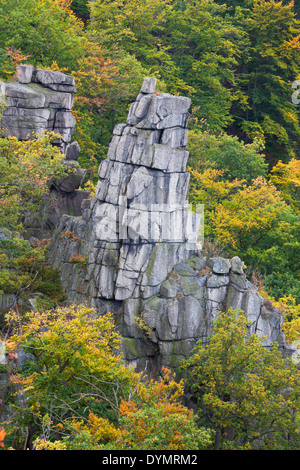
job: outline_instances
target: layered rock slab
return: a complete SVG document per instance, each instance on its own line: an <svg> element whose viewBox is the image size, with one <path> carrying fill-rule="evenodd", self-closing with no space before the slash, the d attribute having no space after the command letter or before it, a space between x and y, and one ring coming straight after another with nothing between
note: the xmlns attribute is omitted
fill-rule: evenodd
<svg viewBox="0 0 300 470"><path fill-rule="evenodd" d="M23 64L17 65L17 81L4 84L5 103L6 107L3 110L0 123L4 137L13 136L20 140L24 140L34 138L38 135L46 131L52 131L62 136L53 143L59 146L62 152L66 153L71 141L76 125L76 121L75 117L72 113L72 109L76 90L74 77L59 72L40 69L37 69L31 65Z"/></svg>

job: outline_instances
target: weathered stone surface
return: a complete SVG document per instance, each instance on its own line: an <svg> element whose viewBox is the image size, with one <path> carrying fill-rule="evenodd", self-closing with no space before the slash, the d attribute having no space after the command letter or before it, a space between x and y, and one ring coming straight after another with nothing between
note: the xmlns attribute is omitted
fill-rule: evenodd
<svg viewBox="0 0 300 470"><path fill-rule="evenodd" d="M239 257L238 256L234 256L230 261L231 266L231 270L233 273L242 274L244 273L243 267L243 263Z"/></svg>
<svg viewBox="0 0 300 470"><path fill-rule="evenodd" d="M161 137L160 143L168 146L174 149L181 148L185 148L187 147L188 135L188 130L181 127L175 127L173 128L168 128L163 130Z"/></svg>
<svg viewBox="0 0 300 470"><path fill-rule="evenodd" d="M156 90L156 80L153 78L149 77L145 77L140 91L142 92L140 93L154 93Z"/></svg>
<svg viewBox="0 0 300 470"><path fill-rule="evenodd" d="M77 161L67 160L64 163L65 166L68 167L68 175L58 181L53 179L52 184L55 188L61 192L71 193L80 187L84 179L86 174L86 170L80 167Z"/></svg>
<svg viewBox="0 0 300 470"><path fill-rule="evenodd" d="M213 274L207 278L207 287L212 288L218 288L229 284L229 277L224 275L225 276L221 276L214 274Z"/></svg>
<svg viewBox="0 0 300 470"><path fill-rule="evenodd" d="M35 69L35 67L31 65L23 64L18 64L16 67L17 78L19 82L20 83L27 84L31 82L32 80L32 75Z"/></svg>
<svg viewBox="0 0 300 470"><path fill-rule="evenodd" d="M27 108L37 109L46 107L46 99L42 87L32 88L31 86L20 83L13 83L8 82L5 87L6 103L9 107L14 106L12 107Z"/></svg>
<svg viewBox="0 0 300 470"><path fill-rule="evenodd" d="M210 267L212 267L213 272L217 274L228 274L230 270L231 266L230 262L227 259L219 257L213 257L215 258L210 258L210 259L208 263Z"/></svg>
<svg viewBox="0 0 300 470"><path fill-rule="evenodd" d="M10 82L5 84L5 99L6 107L3 112L0 123L5 137L13 136L20 140L25 140L36 136L46 131L53 131L62 137L52 142L53 144L60 145L62 152L66 151L67 144L70 143L76 124L75 116L71 112L74 102L74 94L76 90L74 86L74 78L68 75L58 72L36 69L32 65L21 64L17 66L17 82Z"/></svg>
<svg viewBox="0 0 300 470"><path fill-rule="evenodd" d="M4 137L10 136L15 137L19 140L25 140L29 138L34 138L38 134L42 134L46 130L48 130L48 124L51 117L51 109L40 109L9 107L3 111L1 118L1 125L4 129L3 133Z"/></svg>
<svg viewBox="0 0 300 470"><path fill-rule="evenodd" d="M151 210L151 206L155 204L165 204L172 205L185 203L189 184L189 173L165 173L164 171L149 169L142 166L128 165L129 164L105 160L100 164L99 171L99 179L96 191L96 198L102 201L113 204L118 205L121 197L127 199L129 207L144 205L144 210Z"/></svg>
<svg viewBox="0 0 300 470"><path fill-rule="evenodd" d="M133 103L129 111L127 122L130 125L135 125L139 128L144 129L162 129L178 127L186 127L189 115L188 111L192 102L189 98L181 97L175 97L166 93L161 94L147 95L140 100Z"/></svg>
<svg viewBox="0 0 300 470"><path fill-rule="evenodd" d="M41 69L36 69L33 74L33 81L40 83L45 86L58 85L73 86L74 88L75 84L75 80L73 76L67 75L61 72L56 71L52 71Z"/></svg>
<svg viewBox="0 0 300 470"><path fill-rule="evenodd" d="M77 161L80 153L80 147L77 141L73 141L73 142L67 145L66 148L66 160L73 160Z"/></svg>
<svg viewBox="0 0 300 470"><path fill-rule="evenodd" d="M5 84L6 106L2 113L0 122L2 135L6 137L13 136L20 140L36 138L46 132L53 131L62 137L52 140L52 144L59 147L61 152L66 155L66 160L62 163L69 168L73 167L73 171L59 181L55 180L51 182L51 192L47 202L43 200L41 211L34 216L26 215L25 224L28 236L45 234L54 229L63 214L70 213L76 216L81 215L81 205L83 197L88 198L87 192L76 193L84 179L86 172L77 162L81 150L77 141L71 143L76 124L76 119L71 110L74 102L75 84L74 78L63 73L38 69L28 64L19 64L17 68L17 82L10 82Z"/></svg>

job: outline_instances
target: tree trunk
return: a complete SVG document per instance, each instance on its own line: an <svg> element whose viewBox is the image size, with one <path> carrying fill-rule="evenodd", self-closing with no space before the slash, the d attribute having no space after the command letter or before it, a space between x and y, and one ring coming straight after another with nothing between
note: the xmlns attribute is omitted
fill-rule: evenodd
<svg viewBox="0 0 300 470"><path fill-rule="evenodd" d="M214 450L220 450L221 440L221 427L218 427L216 431L214 447Z"/></svg>

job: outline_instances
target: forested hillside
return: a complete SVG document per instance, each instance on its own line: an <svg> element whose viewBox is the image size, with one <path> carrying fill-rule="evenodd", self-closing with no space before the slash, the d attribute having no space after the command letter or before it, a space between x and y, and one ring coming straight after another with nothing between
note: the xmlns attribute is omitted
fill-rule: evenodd
<svg viewBox="0 0 300 470"><path fill-rule="evenodd" d="M31 64L38 68L63 72L75 77L76 93L74 108L77 124L74 136L81 148L79 163L88 170L82 188L94 191L99 163L105 158L115 124L126 122L129 106L139 92L144 77L156 77L159 91L189 97L192 101L188 140L190 181L189 203L205 205L205 252L230 258L240 256L249 280L259 288L259 292L282 312L286 320L285 332L290 342L300 339L300 7L298 1L256 0L14 0L0 0L0 79L6 82L14 80L17 64ZM9 446L30 446L29 436L40 437L35 446L42 448L71 448L66 436L73 435L73 448L154 449L250 448L253 442L260 448L298 448L299 415L290 411L299 407L297 372L285 367L274 351L265 352L257 339L243 339L239 333L245 326L243 319L228 315L226 328L220 319L216 324L216 340L209 353L200 345L193 358L182 366L189 371L189 386L204 380L206 391L194 389L202 414L199 419L181 401L185 384L174 382L166 370L162 382L141 383L140 376L127 369L111 352L120 342L110 318L87 320L87 309L63 310L65 297L59 281L59 273L45 263L46 240L40 240L33 246L26 238L18 238L24 233L23 220L26 211L35 212L48 188L49 179L59 175L62 155L50 145L51 137L46 135L36 141L21 141L0 137L0 293L18 293L25 304L33 290L44 295L38 304L39 314L26 320L23 331L18 326L20 311L8 316L9 332L15 331L8 347L12 364L17 343L28 352L33 351L37 359L22 376L9 370L12 390L3 392L7 396L21 386L33 390L25 419L19 409L14 423L0 424L0 447L5 435ZM84 359L86 377L78 369L76 352L70 350L75 341ZM49 418L47 398L54 389L56 394L53 400L54 417ZM293 393L276 398L280 388L287 388L288 383L295 385ZM237 402L244 405L233 409L226 398L237 391ZM241 372L247 366L252 386L247 388ZM49 333L40 344L39 327L47 325ZM224 358L233 338L240 347ZM209 379L214 364L220 364L219 375ZM75 389L81 404L68 400ZM2 339L6 339L5 321L1 317ZM104 332L101 341L94 334L98 327ZM83 418L84 409L91 410L86 422ZM233 431L229 438L224 431L228 426ZM62 376L57 383L57 362ZM292 436L288 442L283 430ZM62 412L60 402L68 404ZM48 312L56 308L53 318ZM226 384L220 396L221 383ZM84 344L83 337L92 344Z"/></svg>

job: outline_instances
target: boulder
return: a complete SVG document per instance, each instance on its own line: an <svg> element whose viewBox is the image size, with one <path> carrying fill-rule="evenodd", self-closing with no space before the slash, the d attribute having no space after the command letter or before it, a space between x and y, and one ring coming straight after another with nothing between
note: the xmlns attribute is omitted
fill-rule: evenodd
<svg viewBox="0 0 300 470"><path fill-rule="evenodd" d="M19 83L26 84L30 83L32 80L32 76L35 69L35 67L31 65L23 64L18 64L16 67L17 78L19 82Z"/></svg>

